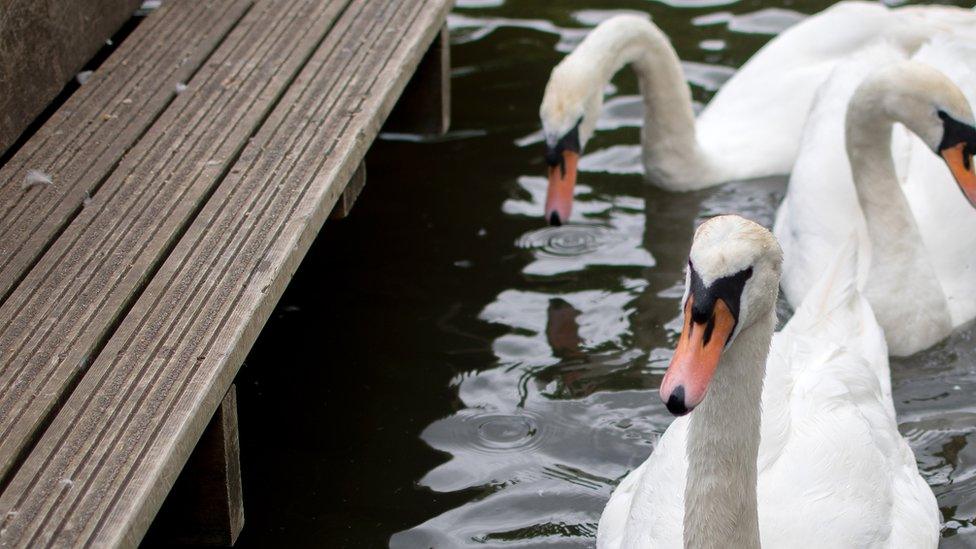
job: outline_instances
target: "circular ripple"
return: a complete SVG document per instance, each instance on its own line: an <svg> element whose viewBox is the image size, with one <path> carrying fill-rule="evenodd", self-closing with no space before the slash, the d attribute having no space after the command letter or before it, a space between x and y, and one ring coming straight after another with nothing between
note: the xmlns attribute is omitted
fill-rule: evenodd
<svg viewBox="0 0 976 549"><path fill-rule="evenodd" d="M477 432L479 441L486 447L498 450L513 450L527 446L538 431L536 424L531 418L523 416L499 415L478 418Z"/></svg>
<svg viewBox="0 0 976 549"><path fill-rule="evenodd" d="M450 418L440 421L428 428L425 438L436 447L455 453L465 450L486 453L531 452L546 436L546 429L541 427L536 418L524 411L517 414L509 414L472 409L467 409L459 412Z"/></svg>
<svg viewBox="0 0 976 549"><path fill-rule="evenodd" d="M619 235L607 227L596 225L565 225L557 227L546 227L524 234L516 243L520 248L531 249L544 254L556 257L575 257L590 253L609 243L619 240Z"/></svg>

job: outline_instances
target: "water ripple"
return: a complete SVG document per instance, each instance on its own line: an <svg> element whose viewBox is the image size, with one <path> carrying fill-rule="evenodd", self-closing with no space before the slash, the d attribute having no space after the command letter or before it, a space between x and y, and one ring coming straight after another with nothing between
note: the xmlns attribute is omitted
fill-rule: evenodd
<svg viewBox="0 0 976 549"><path fill-rule="evenodd" d="M475 416L468 419L468 423L476 424L477 435L476 440L480 449L490 451L517 451L528 447L539 432L537 424L531 417L524 415L503 415L495 415Z"/></svg>
<svg viewBox="0 0 976 549"><path fill-rule="evenodd" d="M525 234L515 243L519 248L537 250L539 256L558 257L574 257L594 252L603 246L612 244L621 240L621 236L606 227L595 225L567 225L558 227L545 227Z"/></svg>

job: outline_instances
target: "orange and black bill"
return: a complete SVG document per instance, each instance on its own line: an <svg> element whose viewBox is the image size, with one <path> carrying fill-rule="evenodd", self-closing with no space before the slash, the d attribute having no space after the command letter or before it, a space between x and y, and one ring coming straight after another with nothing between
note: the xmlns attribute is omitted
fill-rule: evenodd
<svg viewBox="0 0 976 549"><path fill-rule="evenodd" d="M730 342L738 322L741 301L746 283L752 277L753 267L713 280L707 287L690 260L689 263L688 295L684 308L684 326L675 351L660 388L660 395L671 413L678 416L685 415L701 403L719 364L722 353Z"/></svg>
<svg viewBox="0 0 976 549"><path fill-rule="evenodd" d="M557 140L546 141L545 159L548 166L548 187L545 208L545 218L550 225L558 226L568 221L572 210L574 191L577 174L577 167L582 148L580 133L581 118L571 130Z"/></svg>
<svg viewBox="0 0 976 549"><path fill-rule="evenodd" d="M548 188L545 207L545 218L551 225L558 226L567 221L571 215L579 154L569 150L563 150L559 156L559 163L548 167Z"/></svg>
<svg viewBox="0 0 976 549"><path fill-rule="evenodd" d="M957 120L944 111L939 111L938 115L943 120L943 138L938 148L940 154L948 166L960 189L972 206L976 209L976 171L973 164L973 156L976 151L976 128L970 125Z"/></svg>
<svg viewBox="0 0 976 549"><path fill-rule="evenodd" d="M965 143L959 143L940 150L940 153L948 166L958 186L973 207L976 208L976 170L974 170L972 149L973 147Z"/></svg>
<svg viewBox="0 0 976 549"><path fill-rule="evenodd" d="M695 319L694 309L694 296L689 296L685 306L684 317L684 327L677 346L660 388L660 396L672 414L679 416L687 414L704 399L709 384L718 366L721 355L736 325L736 319L725 302L719 299L715 301L710 316L703 322Z"/></svg>

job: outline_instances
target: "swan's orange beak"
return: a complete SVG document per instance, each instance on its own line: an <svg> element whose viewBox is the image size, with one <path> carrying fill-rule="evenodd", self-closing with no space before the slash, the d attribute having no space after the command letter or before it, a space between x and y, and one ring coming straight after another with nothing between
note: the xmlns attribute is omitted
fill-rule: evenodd
<svg viewBox="0 0 976 549"><path fill-rule="evenodd" d="M685 306L685 318L684 327L674 354L660 388L660 395L670 412L677 416L685 415L702 402L726 344L736 324L735 318L724 301L720 299L716 300L712 315L705 323L694 322L692 312L693 296L689 296Z"/></svg>
<svg viewBox="0 0 976 549"><path fill-rule="evenodd" d="M548 177L549 181L545 209L545 218L551 225L558 226L567 221L571 213L576 179L579 154L568 149L561 152L561 164L549 167Z"/></svg>
<svg viewBox="0 0 976 549"><path fill-rule="evenodd" d="M940 153L948 166L960 189L969 201L972 206L976 209L976 171L974 171L973 157L967 148L966 143L962 142L941 150Z"/></svg>

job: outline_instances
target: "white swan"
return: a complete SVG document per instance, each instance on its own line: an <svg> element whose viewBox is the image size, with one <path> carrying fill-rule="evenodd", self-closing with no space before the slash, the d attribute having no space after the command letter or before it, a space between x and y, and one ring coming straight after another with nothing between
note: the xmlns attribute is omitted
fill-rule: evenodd
<svg viewBox="0 0 976 549"><path fill-rule="evenodd" d="M844 247L785 328L773 336L782 253L773 235L761 226L736 216L721 216L705 222L697 231L691 248L684 303L685 325L660 391L671 412L688 415L674 420L648 459L617 486L600 519L596 545L601 549L679 547L710 548L766 548L936 547L939 533L939 513L933 493L920 476L911 449L898 432L891 399L887 357L883 335L867 303L856 291L854 243Z"/></svg>
<svg viewBox="0 0 976 549"><path fill-rule="evenodd" d="M836 248L854 231L860 232L860 276L863 292L885 332L892 355L909 355L941 340L955 327L976 317L976 179L971 157L976 148L976 130L968 100L951 80L922 60L932 61L948 71L972 93L976 93L976 47L954 38L940 38L923 47L912 61L904 61L902 53L884 45L873 47L842 63L823 87L810 114L799 155L773 229L784 250L783 291L792 305L800 304ZM893 140L893 123L904 123L916 136L900 127Z"/></svg>
<svg viewBox="0 0 976 549"><path fill-rule="evenodd" d="M678 57L665 34L650 21L635 15L623 15L606 20L589 33L582 43L553 69L540 107L550 182L544 217L553 224L569 219L578 157L596 127L606 85L623 66L632 65L638 77L646 111L642 134L645 175L652 182L668 190L693 190L732 180L788 173L794 163L803 125L815 93L837 62L881 37L911 53L931 35L960 29L971 31L976 25L976 13L958 8L935 6L890 9L880 4L843 1L781 33L754 55L721 89L695 121L690 94Z"/></svg>

